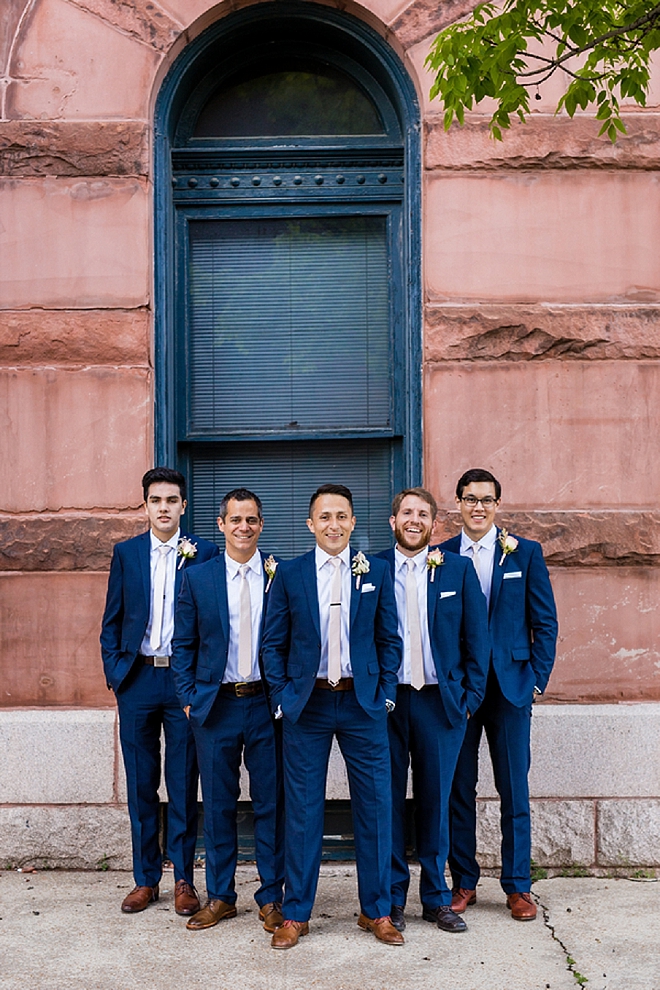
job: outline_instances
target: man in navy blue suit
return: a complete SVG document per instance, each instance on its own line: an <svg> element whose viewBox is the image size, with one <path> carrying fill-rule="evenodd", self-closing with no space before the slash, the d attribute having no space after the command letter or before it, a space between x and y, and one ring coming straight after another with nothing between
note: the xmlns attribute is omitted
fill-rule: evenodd
<svg viewBox="0 0 660 990"><path fill-rule="evenodd" d="M119 714L120 739L126 772L128 807L131 825L135 887L122 902L122 911L133 914L158 900L163 858L159 842L159 804L158 791L161 775L160 740L162 728L165 735L165 778L168 795L167 826L167 856L173 863L175 883L175 910L181 915L193 915L200 907L193 883L194 854L197 834L197 792L198 774L193 735L176 697L170 662L175 604L184 570L218 554L218 548L209 542L181 532L180 521L186 506L186 483L180 472L159 466L145 473L142 481L149 532L114 546L101 634L101 645L106 681L116 695Z"/></svg>
<svg viewBox="0 0 660 990"><path fill-rule="evenodd" d="M558 627L553 593L540 544L498 530L494 522L501 498L501 485L489 471L472 468L459 479L455 493L463 522L462 534L442 544L442 548L471 558L489 607L490 661L485 700L468 725L455 776L450 806L451 847L449 861L453 882L452 909L459 914L476 901L476 888L480 873L476 857L476 787L478 776L478 754L482 729L486 732L497 788L501 802L502 856L501 884L514 920L534 920L537 910L531 895L531 823L528 782L532 704L545 690L554 662Z"/></svg>
<svg viewBox="0 0 660 990"><path fill-rule="evenodd" d="M204 930L236 915L235 873L238 855L236 822L242 754L250 776L250 794L253 806L256 859L261 883L254 895L265 930L273 933L282 921L283 849L281 830L281 801L277 753L279 744L264 687L260 662L262 628L276 562L272 556L267 558L256 548L263 529L262 503L255 493L240 487L229 492L220 503L218 526L226 541L224 554L185 574L176 612L172 662L176 688L181 705L192 725L197 747L204 805L207 902L187 923L187 929Z"/></svg>
<svg viewBox="0 0 660 990"><path fill-rule="evenodd" d="M333 736L337 738L347 766L353 814L360 906L359 926L387 944L403 944L403 937L390 922L391 786L386 714L394 707L401 652L392 582L386 562L358 553L348 545L355 523L351 490L341 485L323 485L312 495L307 523L316 540L315 550L279 566L272 590L264 634L263 661L274 713L282 718L286 815L284 924L272 935L272 948L289 949L308 933L322 851L326 775Z"/></svg>
<svg viewBox="0 0 660 990"><path fill-rule="evenodd" d="M391 757L393 802L392 922L401 932L405 927L404 911L410 879L405 850L406 796L409 766L412 765L417 854L421 866L420 891L424 919L446 932L466 931L466 923L451 910L451 893L443 875L449 851L449 801L454 771L470 714L477 710L485 693L489 656L487 611L478 581L470 562L457 555L428 549L437 509L434 497L424 488L410 488L394 497L390 520L397 546L379 555L389 563L394 582L400 635L404 645L395 710L388 720Z"/></svg>

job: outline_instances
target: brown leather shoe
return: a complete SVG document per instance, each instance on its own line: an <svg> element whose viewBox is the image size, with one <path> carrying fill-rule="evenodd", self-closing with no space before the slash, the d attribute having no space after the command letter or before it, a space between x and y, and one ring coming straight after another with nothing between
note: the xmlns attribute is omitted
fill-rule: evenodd
<svg viewBox="0 0 660 990"><path fill-rule="evenodd" d="M185 916L190 916L200 911L201 905L195 888L185 880L182 879L176 882L174 894L175 902L175 911L178 915Z"/></svg>
<svg viewBox="0 0 660 990"><path fill-rule="evenodd" d="M121 907L122 912L127 913L136 913L145 910L150 903L159 901L159 886L157 883L154 887L136 885L132 891L124 898Z"/></svg>
<svg viewBox="0 0 660 990"><path fill-rule="evenodd" d="M235 905L231 905L218 899L208 899L203 908L190 918L185 927L190 930L203 930L214 926L223 920L235 917L237 913Z"/></svg>
<svg viewBox="0 0 660 990"><path fill-rule="evenodd" d="M282 925L284 920L281 911L281 904L278 902L272 902L262 906L259 911L259 918L263 923L263 927L266 932L273 933Z"/></svg>
<svg viewBox="0 0 660 990"><path fill-rule="evenodd" d="M300 922L287 919L282 922L282 924L274 933L271 940L271 947L278 949L288 949L296 945L300 937L307 935L309 932L309 927L308 922Z"/></svg>
<svg viewBox="0 0 660 990"><path fill-rule="evenodd" d="M389 916L382 917L377 919L371 919L361 913L357 923L360 928L367 931L371 931L375 937L386 944L393 945L401 945L405 943L404 937L393 925Z"/></svg>
<svg viewBox="0 0 660 990"><path fill-rule="evenodd" d="M467 907L475 904L477 899L476 894L476 890L464 888L454 888L452 891L451 910L456 914L460 914L464 913Z"/></svg>
<svg viewBox="0 0 660 990"><path fill-rule="evenodd" d="M511 909L511 914L514 919L523 921L534 920L537 915L537 909L536 905L532 899L531 893L527 892L513 893L507 896L507 907Z"/></svg>

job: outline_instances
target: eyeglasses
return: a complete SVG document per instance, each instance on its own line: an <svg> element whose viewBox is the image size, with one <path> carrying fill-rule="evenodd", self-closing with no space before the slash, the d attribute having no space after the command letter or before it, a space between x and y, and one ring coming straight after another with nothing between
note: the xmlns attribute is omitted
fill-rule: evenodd
<svg viewBox="0 0 660 990"><path fill-rule="evenodd" d="M487 496L483 498L477 498L473 495L468 495L460 498L469 508L473 508L480 503L484 509L490 509L498 503L498 499L491 496Z"/></svg>

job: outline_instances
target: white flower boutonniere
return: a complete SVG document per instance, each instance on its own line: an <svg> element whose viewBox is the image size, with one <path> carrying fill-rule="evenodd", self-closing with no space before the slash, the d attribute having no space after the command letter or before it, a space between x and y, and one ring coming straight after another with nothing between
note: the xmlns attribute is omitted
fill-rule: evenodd
<svg viewBox="0 0 660 990"><path fill-rule="evenodd" d="M434 582L436 568L444 564L444 553L438 549L436 549L428 553L427 560L427 567L430 571L430 581Z"/></svg>
<svg viewBox="0 0 660 990"><path fill-rule="evenodd" d="M268 580L265 590L266 594L269 590L275 575L278 564L273 555L271 554L264 562L264 569L267 576Z"/></svg>
<svg viewBox="0 0 660 990"><path fill-rule="evenodd" d="M518 546L518 540L514 537L508 534L507 529L502 529L499 536L498 541L502 550L502 554L499 563L500 566L502 566L507 555L516 551Z"/></svg>
<svg viewBox="0 0 660 990"><path fill-rule="evenodd" d="M360 551L352 558L351 569L352 573L356 578L356 590L359 590L362 575L367 574L370 569L370 563L362 552Z"/></svg>
<svg viewBox="0 0 660 990"><path fill-rule="evenodd" d="M197 545L193 543L185 537L179 539L176 550L180 560L178 566L178 570L184 565L185 560L194 558L197 553Z"/></svg>

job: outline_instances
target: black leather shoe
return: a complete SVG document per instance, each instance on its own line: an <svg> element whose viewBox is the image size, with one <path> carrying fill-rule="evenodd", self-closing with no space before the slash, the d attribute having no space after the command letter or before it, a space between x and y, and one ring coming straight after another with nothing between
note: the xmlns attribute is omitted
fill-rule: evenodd
<svg viewBox="0 0 660 990"><path fill-rule="evenodd" d="M436 908L429 908L423 905L423 919L436 924L439 929L451 933L467 931L467 926L464 920L457 915L447 904Z"/></svg>
<svg viewBox="0 0 660 990"><path fill-rule="evenodd" d="M392 904L390 912L390 917L392 924L399 932L403 932L406 927L406 923L404 915L404 907Z"/></svg>

